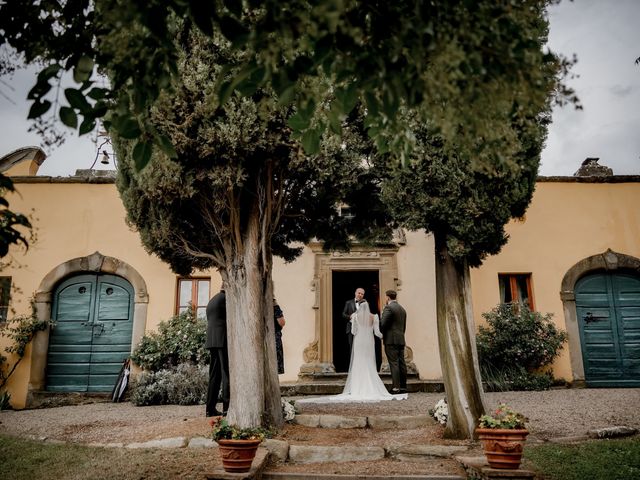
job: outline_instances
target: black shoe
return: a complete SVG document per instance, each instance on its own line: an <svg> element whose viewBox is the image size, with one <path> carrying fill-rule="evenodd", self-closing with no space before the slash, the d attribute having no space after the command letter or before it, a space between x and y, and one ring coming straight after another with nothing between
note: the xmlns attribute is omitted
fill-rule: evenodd
<svg viewBox="0 0 640 480"><path fill-rule="evenodd" d="M219 410L215 410L212 412L206 412L206 417L221 416L223 415L223 413L218 411Z"/></svg>
<svg viewBox="0 0 640 480"><path fill-rule="evenodd" d="M228 410L227 412L226 410L222 412L222 416L225 417L227 416Z"/></svg>
<svg viewBox="0 0 640 480"><path fill-rule="evenodd" d="M392 388L391 390L391 394L397 394L401 393L401 390L398 388Z"/></svg>
<svg viewBox="0 0 640 480"><path fill-rule="evenodd" d="M400 394L404 394L409 392L408 391L407 388L400 388L399 391Z"/></svg>

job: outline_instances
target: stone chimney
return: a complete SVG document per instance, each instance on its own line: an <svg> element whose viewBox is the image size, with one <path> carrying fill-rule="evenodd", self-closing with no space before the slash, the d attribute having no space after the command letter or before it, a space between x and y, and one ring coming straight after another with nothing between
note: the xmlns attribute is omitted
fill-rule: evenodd
<svg viewBox="0 0 640 480"><path fill-rule="evenodd" d="M604 165L598 164L599 158L586 158L582 163L581 167L574 173L574 176L584 177L585 176L612 176L613 172L611 168Z"/></svg>

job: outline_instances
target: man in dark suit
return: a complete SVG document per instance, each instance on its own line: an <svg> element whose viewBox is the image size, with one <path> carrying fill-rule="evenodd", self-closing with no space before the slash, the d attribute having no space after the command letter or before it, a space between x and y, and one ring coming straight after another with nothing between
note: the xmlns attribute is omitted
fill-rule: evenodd
<svg viewBox="0 0 640 480"><path fill-rule="evenodd" d="M209 349L210 355L209 382L208 387L206 407L206 416L212 416L225 415L229 407L230 392L229 381L229 366L227 344L226 317L226 300L224 288L219 293L214 296L209 302L206 309L207 323L207 332L205 348ZM219 412L216 407L221 385L222 389L223 412Z"/></svg>
<svg viewBox="0 0 640 480"><path fill-rule="evenodd" d="M351 351L353 340L353 335L351 329L351 315L356 312L359 306L364 300L365 290L362 288L357 288L355 292L355 298L347 301L345 304L342 314L343 319L346 321L346 332L348 336L349 347Z"/></svg>
<svg viewBox="0 0 640 480"><path fill-rule="evenodd" d="M391 393L407 393L407 373L404 355L405 343L406 317L406 310L396 301L397 293L392 290L386 290L386 306L383 311L380 322L380 328L383 334L383 339L386 355L388 360L392 378L392 388Z"/></svg>

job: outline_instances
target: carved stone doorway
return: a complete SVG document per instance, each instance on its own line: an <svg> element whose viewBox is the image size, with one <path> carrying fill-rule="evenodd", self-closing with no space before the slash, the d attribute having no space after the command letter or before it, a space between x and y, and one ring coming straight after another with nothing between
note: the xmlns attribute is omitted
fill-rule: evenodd
<svg viewBox="0 0 640 480"><path fill-rule="evenodd" d="M383 296L383 292L389 289L401 290L401 282L399 281L396 255L398 250L397 246L378 247L373 249L356 246L349 252L323 252L321 244L311 244L310 246L315 256L314 268L315 312L315 340L304 349L304 362L298 376L302 378L337 372L334 363L334 318L339 308L341 314L345 302L353 296L356 287L361 286L367 290L367 285L355 285L348 291L339 291L340 297L336 298L338 293L334 291L334 280L339 284L347 281L351 275L357 280L360 275L361 281L373 281L377 275L379 297ZM345 328L339 317L335 323L340 326L340 335L346 336ZM367 297L370 303L377 300ZM373 287L369 293L373 294Z"/></svg>

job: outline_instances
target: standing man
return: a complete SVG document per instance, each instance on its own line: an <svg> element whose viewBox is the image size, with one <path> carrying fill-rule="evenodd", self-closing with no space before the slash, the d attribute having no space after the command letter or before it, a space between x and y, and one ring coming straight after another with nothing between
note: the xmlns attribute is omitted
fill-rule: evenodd
<svg viewBox="0 0 640 480"><path fill-rule="evenodd" d="M365 290L362 288L357 288L355 292L355 298L347 301L345 304L342 315L343 318L346 322L346 332L348 336L349 347L351 351L353 340L353 336L351 328L351 315L356 312L360 305L364 300Z"/></svg>
<svg viewBox="0 0 640 480"><path fill-rule="evenodd" d="M384 308L380 322L380 328L383 334L383 339L386 355L389 363L392 379L392 388L391 393L395 394L407 392L407 373L404 355L405 345L406 315L405 309L396 301L397 293L392 290L386 290L386 307Z"/></svg>
<svg viewBox="0 0 640 480"><path fill-rule="evenodd" d="M206 416L226 415L229 405L230 396L229 375L229 366L227 344L226 317L226 301L225 292L222 288L209 302L206 308L207 324L207 334L205 347L209 350L210 356L209 380L206 407ZM222 389L223 412L219 412L216 407L221 385Z"/></svg>

